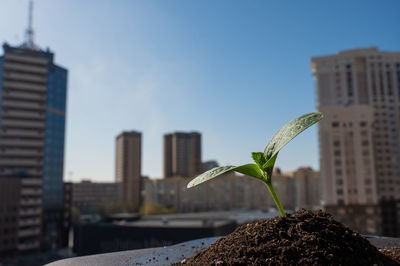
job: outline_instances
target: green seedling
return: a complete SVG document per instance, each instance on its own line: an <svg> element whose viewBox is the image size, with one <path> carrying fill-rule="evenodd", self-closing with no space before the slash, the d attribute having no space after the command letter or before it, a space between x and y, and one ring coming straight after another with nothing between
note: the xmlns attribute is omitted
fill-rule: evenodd
<svg viewBox="0 0 400 266"><path fill-rule="evenodd" d="M264 152L252 152L252 157L256 164L247 164L239 166L227 166L217 167L203 173L190 181L187 187L191 188L216 177L230 171L235 171L250 176L254 177L262 181L266 184L281 215L286 217L286 215L280 201L272 184L272 176L273 168L279 152L285 145L303 131L323 118L323 114L319 112L315 112L311 113L305 114L291 121L282 127L273 137L264 149Z"/></svg>

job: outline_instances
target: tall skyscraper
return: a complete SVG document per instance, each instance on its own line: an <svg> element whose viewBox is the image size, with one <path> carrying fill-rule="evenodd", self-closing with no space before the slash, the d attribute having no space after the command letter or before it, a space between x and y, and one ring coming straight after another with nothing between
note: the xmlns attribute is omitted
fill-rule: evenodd
<svg viewBox="0 0 400 266"><path fill-rule="evenodd" d="M16 251L38 250L41 242L49 248L57 248L59 232L62 227L63 193L63 164L67 79L67 70L54 63L54 54L48 49L44 51L34 44L31 23L32 3L30 10L30 21L26 34L26 40L22 45L14 47L7 44L3 44L4 54L0 58L0 175L5 181L11 178L20 179L20 188L18 194L19 200L10 204L9 209L18 209L18 217L14 223L18 223L18 229L14 232L17 236ZM6 191L10 186L6 181L0 190ZM7 218L0 211L0 217Z"/></svg>
<svg viewBox="0 0 400 266"><path fill-rule="evenodd" d="M323 198L326 209L348 224L366 233L400 236L400 81L400 52L389 52L379 51L376 47L343 51L335 55L316 57L311 59L312 71L315 78L317 91L317 109L324 113L325 117L319 124L319 135L321 176L323 180Z"/></svg>
<svg viewBox="0 0 400 266"><path fill-rule="evenodd" d="M141 133L134 131L129 132L124 132L117 136L116 141L116 175L115 177L117 182L122 182L123 190L123 199L125 203L132 207L135 211L139 211L141 200L141 163Z"/></svg>
<svg viewBox="0 0 400 266"><path fill-rule="evenodd" d="M176 132L164 135L164 178L175 177L173 176L189 177L193 177L201 172L202 163L201 160L201 134L197 132L183 133L185 132Z"/></svg>

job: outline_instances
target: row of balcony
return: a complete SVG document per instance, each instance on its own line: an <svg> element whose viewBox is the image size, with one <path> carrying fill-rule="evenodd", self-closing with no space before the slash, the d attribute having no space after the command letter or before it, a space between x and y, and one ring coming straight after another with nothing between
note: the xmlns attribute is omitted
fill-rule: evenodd
<svg viewBox="0 0 400 266"><path fill-rule="evenodd" d="M41 186L42 184L42 179L38 178L24 178L22 179L21 180L21 184L24 186L32 186L36 185L37 186Z"/></svg>
<svg viewBox="0 0 400 266"><path fill-rule="evenodd" d="M14 139L16 138L10 139L4 138L4 136L3 136L1 144L1 146L12 147L43 147L44 145L44 140L42 139L27 139L29 140L23 139Z"/></svg>
<svg viewBox="0 0 400 266"><path fill-rule="evenodd" d="M40 215L41 213L41 209L39 208L32 208L30 209L26 209L28 210L22 209L20 209L19 214L21 216L31 216Z"/></svg>
<svg viewBox="0 0 400 266"><path fill-rule="evenodd" d="M0 151L0 154L2 158L9 157L18 157L18 158L22 157L41 158L44 156L43 152L39 149L5 149L4 147L4 149Z"/></svg>
<svg viewBox="0 0 400 266"><path fill-rule="evenodd" d="M21 110L3 109L2 116L4 118L13 118L30 119L45 120L45 113L44 111L40 111L34 112L30 110L29 111Z"/></svg>
<svg viewBox="0 0 400 266"><path fill-rule="evenodd" d="M22 188L21 193L22 196L41 196L42 194L42 190L39 188Z"/></svg>
<svg viewBox="0 0 400 266"><path fill-rule="evenodd" d="M12 159L4 159L2 158L0 162L0 166L5 167L41 167L43 163L43 161L41 158L33 159L22 158Z"/></svg>
<svg viewBox="0 0 400 266"><path fill-rule="evenodd" d="M3 109L4 108L17 108L27 110L32 110L43 111L47 108L46 107L44 102L31 101L27 101L19 99L8 99L2 102Z"/></svg>
<svg viewBox="0 0 400 266"><path fill-rule="evenodd" d="M9 72L4 72L3 75L4 80L13 80L30 82L38 84L47 84L47 76L30 74L25 73Z"/></svg>
<svg viewBox="0 0 400 266"><path fill-rule="evenodd" d="M42 67L47 67L48 61L48 60L43 58L37 57L28 57L24 55L20 55L16 54L6 53L4 57L9 63L10 61L14 62L26 64L28 63L41 66Z"/></svg>
<svg viewBox="0 0 400 266"><path fill-rule="evenodd" d="M36 236L40 234L41 232L40 228L35 228L31 229L25 229L21 230L21 228L18 232L18 236L20 237L23 237Z"/></svg>
<svg viewBox="0 0 400 266"><path fill-rule="evenodd" d="M44 129L45 127L45 121L36 121L20 120L16 120L6 119L6 118L2 120L2 126L8 127L23 128L27 128Z"/></svg>
<svg viewBox="0 0 400 266"><path fill-rule="evenodd" d="M20 200L20 204L22 207L31 206L36 206L41 204L42 202L43 201L39 198L35 198L37 199L22 199Z"/></svg>
<svg viewBox="0 0 400 266"><path fill-rule="evenodd" d="M16 168L17 167L8 168L3 166L1 167L0 168L0 172L2 176L13 176L20 175L26 177L35 177L39 178L42 177L43 174L42 167L36 167L38 166L32 167L21 167L23 168L23 172L16 172L14 168ZM22 179L23 180L26 178Z"/></svg>
<svg viewBox="0 0 400 266"><path fill-rule="evenodd" d="M15 81L9 81L5 80L3 83L3 88L6 89L12 89L23 90L32 91L45 92L46 90L46 86L42 84L43 85L37 84L33 84L25 82Z"/></svg>
<svg viewBox="0 0 400 266"><path fill-rule="evenodd" d="M38 240L35 241L23 243L19 243L18 245L18 249L21 251L26 251L30 250L37 249L39 248L40 244Z"/></svg>
<svg viewBox="0 0 400 266"><path fill-rule="evenodd" d="M27 92L12 90L4 90L2 94L3 98L6 99L22 99L40 101L46 101L46 94L44 93L40 93L34 92L36 93L31 92Z"/></svg>
<svg viewBox="0 0 400 266"><path fill-rule="evenodd" d="M3 127L1 132L1 136L4 137L13 138L18 137L37 138L41 139L44 138L45 135L43 130L28 129L10 128L5 128Z"/></svg>
<svg viewBox="0 0 400 266"><path fill-rule="evenodd" d="M20 227L29 226L33 226L38 225L38 227L41 223L41 222L40 218L30 218L28 219L19 219L19 225Z"/></svg>
<svg viewBox="0 0 400 266"><path fill-rule="evenodd" d="M47 75L47 66L34 66L25 64L10 62L6 62L4 65L4 70L9 71L22 72L26 72L36 74L40 74Z"/></svg>

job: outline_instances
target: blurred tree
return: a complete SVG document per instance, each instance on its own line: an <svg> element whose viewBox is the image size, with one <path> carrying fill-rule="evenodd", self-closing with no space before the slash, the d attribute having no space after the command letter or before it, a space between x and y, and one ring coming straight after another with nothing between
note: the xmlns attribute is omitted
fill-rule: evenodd
<svg viewBox="0 0 400 266"><path fill-rule="evenodd" d="M139 212L142 215L159 214L163 214L176 213L177 211L177 209L173 207L169 208L157 203L149 202L151 203L147 203L141 206Z"/></svg>
<svg viewBox="0 0 400 266"><path fill-rule="evenodd" d="M77 207L73 206L71 208L71 220L72 224L77 224L79 223L79 219L81 214L79 209Z"/></svg>
<svg viewBox="0 0 400 266"><path fill-rule="evenodd" d="M118 213L134 213L134 208L132 204L121 202L104 202L100 204L98 208L97 213L103 217L105 217Z"/></svg>

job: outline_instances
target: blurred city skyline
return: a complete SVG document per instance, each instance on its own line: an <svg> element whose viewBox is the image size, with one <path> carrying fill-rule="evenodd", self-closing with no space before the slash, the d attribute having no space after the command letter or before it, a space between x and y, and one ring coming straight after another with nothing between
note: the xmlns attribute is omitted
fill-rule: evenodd
<svg viewBox="0 0 400 266"><path fill-rule="evenodd" d="M142 132L142 175L162 177L162 136L173 131L197 131L202 133L203 161L215 159L221 164L243 164L251 161L250 151L262 151L273 134L285 123L301 114L315 110L315 88L310 65L310 57L336 53L340 50L362 47L377 46L384 51L399 50L400 37L391 30L400 22L397 12L400 2L388 0L381 4L338 1L332 2L283 2L277 3L257 1L249 2L230 1L208 2L157 1L145 2L73 1L35 0L33 26L35 33L35 43L43 49L49 48L55 52L55 62L69 69L65 171L64 180L70 180L69 172L73 172L72 181L90 178L96 181L112 181L115 174L115 137L123 131L136 130ZM319 170L317 132L315 125L312 130L305 132L282 151L276 165L287 172L302 166L309 166ZM0 41L14 45L22 43L27 22L28 0L5 0L0 3Z"/></svg>

